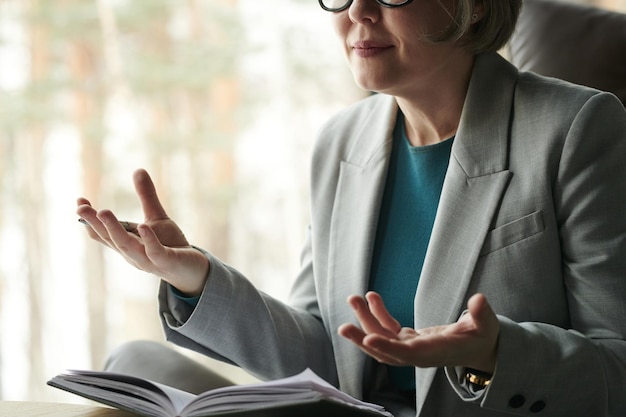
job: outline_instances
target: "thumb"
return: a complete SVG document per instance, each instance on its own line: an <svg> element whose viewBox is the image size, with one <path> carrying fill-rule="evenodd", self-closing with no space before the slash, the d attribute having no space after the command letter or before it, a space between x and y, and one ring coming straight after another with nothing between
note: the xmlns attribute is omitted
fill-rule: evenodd
<svg viewBox="0 0 626 417"><path fill-rule="evenodd" d="M492 374L495 370L497 359L497 347L500 329L500 324L495 314L484 295L479 293L472 296L468 301L468 309L474 323L476 331L483 341L480 348L473 358L473 362L468 363L469 367L484 371Z"/></svg>
<svg viewBox="0 0 626 417"><path fill-rule="evenodd" d="M159 240L153 229L149 226L145 224L141 224L137 226L137 231L141 238L144 245L145 254L151 262L157 265L159 260L166 254L166 249Z"/></svg>
<svg viewBox="0 0 626 417"><path fill-rule="evenodd" d="M147 171L143 169L137 169L133 175L133 182L143 210L146 221L164 219L169 218L159 199L153 182Z"/></svg>
<svg viewBox="0 0 626 417"><path fill-rule="evenodd" d="M468 310L478 330L482 333L499 326L498 320L494 312L488 302L484 294L479 293L472 296L468 301Z"/></svg>

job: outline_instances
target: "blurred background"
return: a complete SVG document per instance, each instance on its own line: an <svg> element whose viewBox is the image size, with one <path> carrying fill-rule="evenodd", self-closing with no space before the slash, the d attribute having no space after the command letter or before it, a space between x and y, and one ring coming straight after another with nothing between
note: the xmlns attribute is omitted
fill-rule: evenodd
<svg viewBox="0 0 626 417"><path fill-rule="evenodd" d="M81 402L77 397L46 386L45 381L67 368L100 369L110 350L126 341L141 339L163 340L156 304L158 280L129 266L113 252L88 239L74 212L76 197L87 196L97 208L110 208L124 220L142 221L142 214L131 181L132 172L141 166L151 172L165 207L193 243L209 250L244 273L263 290L284 300L298 268L298 256L308 219L309 155L317 129L335 112L366 95L353 84L330 24L330 14L322 11L315 0L0 0L0 400L23 400ZM204 359L240 383L252 380L235 368ZM626 11L626 0L582 1L617 10Z"/></svg>

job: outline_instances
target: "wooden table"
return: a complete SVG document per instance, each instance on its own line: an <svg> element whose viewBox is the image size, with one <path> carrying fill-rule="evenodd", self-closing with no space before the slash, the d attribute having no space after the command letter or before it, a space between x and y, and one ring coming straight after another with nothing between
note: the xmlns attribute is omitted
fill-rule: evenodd
<svg viewBox="0 0 626 417"><path fill-rule="evenodd" d="M90 406L70 404L48 403L42 402L22 402L0 401L0 417L136 417L138 415L115 409L104 407Z"/></svg>

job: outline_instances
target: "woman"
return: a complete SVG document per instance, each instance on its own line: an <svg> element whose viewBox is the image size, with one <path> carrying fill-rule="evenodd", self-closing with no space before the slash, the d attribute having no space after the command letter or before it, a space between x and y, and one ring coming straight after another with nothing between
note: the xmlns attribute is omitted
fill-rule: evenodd
<svg viewBox="0 0 626 417"><path fill-rule="evenodd" d="M148 174L140 169L133 178L145 213L145 222L137 227L138 235L127 233L110 210L95 211L86 199L79 199L77 214L93 226L89 235L119 251L130 263L161 278L160 311L168 340L241 367L265 379L285 377L308 367L349 394L386 405L397 416L492 416L537 413L553 416L618 416L626 412L626 402L621 392L626 383L626 219L626 113L617 99L609 94L518 71L495 53L507 41L515 24L522 0L319 0L332 17L357 84L378 93L336 115L321 132L312 158L311 230L302 253L302 268L287 305L259 292L241 274L210 254L192 247L161 206Z"/></svg>

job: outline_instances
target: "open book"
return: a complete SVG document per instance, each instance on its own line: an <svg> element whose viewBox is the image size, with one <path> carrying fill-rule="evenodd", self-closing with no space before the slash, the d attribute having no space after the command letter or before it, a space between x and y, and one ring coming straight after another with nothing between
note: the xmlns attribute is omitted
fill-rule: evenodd
<svg viewBox="0 0 626 417"><path fill-rule="evenodd" d="M68 371L58 375L48 381L49 385L110 406L147 416L172 417L226 416L277 417L339 416L352 417L394 417L381 406L360 401L340 391L308 369L299 374L288 378L255 384L239 385L215 389L196 395L148 380L117 373L94 371Z"/></svg>

